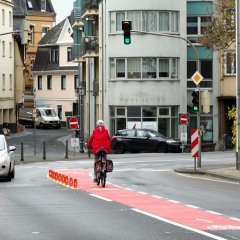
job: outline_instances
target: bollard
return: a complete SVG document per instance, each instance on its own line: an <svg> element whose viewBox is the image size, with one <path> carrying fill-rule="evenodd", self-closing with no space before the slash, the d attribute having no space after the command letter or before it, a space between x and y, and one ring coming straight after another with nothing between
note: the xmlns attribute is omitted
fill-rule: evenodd
<svg viewBox="0 0 240 240"><path fill-rule="evenodd" d="M71 176L69 182L69 187L73 187L73 180Z"/></svg>
<svg viewBox="0 0 240 240"><path fill-rule="evenodd" d="M78 179L74 179L74 183L73 184L74 186L72 187L77 188L78 185L77 180Z"/></svg>
<svg viewBox="0 0 240 240"><path fill-rule="evenodd" d="M23 142L21 142L21 161L24 161L24 155Z"/></svg>
<svg viewBox="0 0 240 240"><path fill-rule="evenodd" d="M43 160L47 159L46 158L46 149L45 140L43 143Z"/></svg>
<svg viewBox="0 0 240 240"><path fill-rule="evenodd" d="M65 159L68 159L68 140L66 140L66 146Z"/></svg>

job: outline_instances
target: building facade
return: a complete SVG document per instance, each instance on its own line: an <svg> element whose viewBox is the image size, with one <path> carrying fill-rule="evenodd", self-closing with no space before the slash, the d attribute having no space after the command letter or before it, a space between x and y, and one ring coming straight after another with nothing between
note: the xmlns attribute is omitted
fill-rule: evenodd
<svg viewBox="0 0 240 240"><path fill-rule="evenodd" d="M182 132L188 133L188 141L190 142L190 130L197 127L197 115L192 108L192 93L197 87L191 78L194 73L198 70L203 77L200 86L201 96L205 90L209 96L210 106L200 113L200 124L203 134L203 142L218 142L218 104L217 100L218 92L218 54L200 45L198 39L214 12L214 1L176 1L138 1L136 9L136 2L124 0L120 1L108 0L100 1L94 16L93 6L97 1L76 0L74 4L75 13L79 10L80 14L75 19L74 42L76 59L83 65L83 80L86 92L84 99L85 113L84 122L89 126L84 128L86 135L90 133L97 118L103 118L112 135L119 129L136 127L143 128L152 128L167 136L180 138ZM90 35L86 32L94 30L100 47L90 57L84 50L84 39ZM127 19L132 21L131 44L126 45L123 40L122 21ZM184 126L179 123L179 117L180 113L189 113L189 126ZM89 6L88 11L83 11L83 6ZM91 24L98 22L98 29ZM94 88L98 90L94 99Z"/></svg>
<svg viewBox="0 0 240 240"><path fill-rule="evenodd" d="M40 40L33 69L34 85L36 92L35 99L37 107L46 106L53 107L62 122L66 122L66 114L71 116L77 114L77 102L76 89L77 89L79 80L78 75L78 64L73 62L72 61L72 54L73 40L72 35L73 31L68 17L46 33L46 35Z"/></svg>
<svg viewBox="0 0 240 240"><path fill-rule="evenodd" d="M27 108L33 108L33 100L29 97L25 97L29 95L32 96L33 94L33 79L32 68L35 61L38 43L47 31L52 28L55 24L56 18L55 20L56 15L54 9L52 5L51 0L14 0L14 15L13 13L14 21L14 30L18 31L23 28L23 21L26 20L28 24L29 32L28 39L28 43L23 45L22 48L24 59L24 107Z"/></svg>
<svg viewBox="0 0 240 240"><path fill-rule="evenodd" d="M7 128L12 131L16 131L15 96L15 78L14 63L15 59L14 52L14 37L12 33L13 31L13 0L3 0L5 1L0 0L0 60L1 64L0 73L0 134L3 128Z"/></svg>

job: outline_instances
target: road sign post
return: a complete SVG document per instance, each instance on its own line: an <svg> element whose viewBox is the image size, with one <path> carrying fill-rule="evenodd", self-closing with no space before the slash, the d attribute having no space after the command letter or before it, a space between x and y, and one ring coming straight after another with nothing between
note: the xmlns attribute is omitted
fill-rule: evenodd
<svg viewBox="0 0 240 240"><path fill-rule="evenodd" d="M199 156L199 145L198 136L199 138L198 133L198 129L192 129L191 132L191 148L192 156L194 159L194 168L196 172L196 160Z"/></svg>

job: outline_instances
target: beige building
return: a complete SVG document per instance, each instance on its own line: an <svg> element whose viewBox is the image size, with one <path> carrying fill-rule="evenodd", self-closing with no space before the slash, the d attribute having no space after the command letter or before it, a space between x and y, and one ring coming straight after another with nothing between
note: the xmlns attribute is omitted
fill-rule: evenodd
<svg viewBox="0 0 240 240"><path fill-rule="evenodd" d="M14 30L21 30L23 27L23 21L26 20L29 25L29 32L28 43L23 46L23 50L22 52L24 60L24 67L25 65L24 74L24 95L33 95L33 81L32 68L35 61L38 43L45 33L55 25L55 19L56 15L52 5L51 0L34 0L36 1L31 0L25 1L27 0L14 0ZM24 107L31 108L33 107L33 101L28 99L29 98L25 97L24 103Z"/></svg>
<svg viewBox="0 0 240 240"><path fill-rule="evenodd" d="M73 31L68 17L61 22L51 29L41 40L37 51L36 60L33 67L34 87L36 90L36 106L39 107L48 106L54 108L62 122L66 122L66 115L77 115L77 99L76 91L79 82L78 73L78 64L73 62L72 61L72 52L73 40L72 35Z"/></svg>

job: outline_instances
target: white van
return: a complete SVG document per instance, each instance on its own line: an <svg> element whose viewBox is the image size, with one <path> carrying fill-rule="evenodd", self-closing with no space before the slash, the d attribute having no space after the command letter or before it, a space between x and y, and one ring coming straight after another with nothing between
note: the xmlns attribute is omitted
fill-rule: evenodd
<svg viewBox="0 0 240 240"><path fill-rule="evenodd" d="M43 128L51 127L55 128L59 128L61 127L60 120L58 116L53 108L43 107L39 108L36 108L36 114L35 119L36 127ZM19 116L19 123L23 124L24 125L31 125L33 128L34 124L34 119L33 112L31 111L26 111L22 110L24 111L20 111Z"/></svg>

